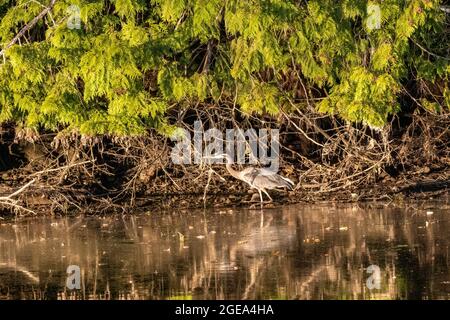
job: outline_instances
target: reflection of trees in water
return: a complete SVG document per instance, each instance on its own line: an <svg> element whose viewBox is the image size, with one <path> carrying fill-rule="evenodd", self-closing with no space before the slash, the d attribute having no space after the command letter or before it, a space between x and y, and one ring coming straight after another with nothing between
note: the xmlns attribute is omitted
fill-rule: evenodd
<svg viewBox="0 0 450 320"><path fill-rule="evenodd" d="M377 209L329 206L295 206L263 211L227 211L211 213L177 213L166 215L126 216L29 220L0 226L0 297L21 298L70 298L158 299L177 298L262 299L273 298L301 299L422 298L448 298L449 265L448 248L449 243L448 226L444 212L436 210L433 215L427 216L424 210L385 208ZM82 290L75 292L65 290L66 269L69 264L80 265L82 272ZM369 290L366 286L368 275L364 270L373 263L381 267L381 290Z"/></svg>

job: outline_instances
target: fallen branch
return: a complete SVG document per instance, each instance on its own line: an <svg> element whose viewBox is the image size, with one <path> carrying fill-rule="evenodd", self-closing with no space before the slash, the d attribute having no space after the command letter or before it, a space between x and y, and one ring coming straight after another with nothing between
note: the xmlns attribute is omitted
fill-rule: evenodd
<svg viewBox="0 0 450 320"><path fill-rule="evenodd" d="M35 182L35 179L33 179L16 191L9 195L0 197L0 206L4 206L9 207L16 210L20 210L31 213L35 215L37 214L33 211L22 206L17 204L18 200L14 199L14 197L22 193L30 186Z"/></svg>
<svg viewBox="0 0 450 320"><path fill-rule="evenodd" d="M7 196L0 197L0 201L5 201L12 200L13 197L21 193L27 188L35 182L35 179L33 179L23 186L18 190L11 194Z"/></svg>
<svg viewBox="0 0 450 320"><path fill-rule="evenodd" d="M71 164L63 166L56 168L42 170L38 172L33 173L31 176L33 176L50 173L50 172L54 172L71 168L77 166L83 165L85 164L92 163L95 161L89 160L87 161L85 161Z"/></svg>

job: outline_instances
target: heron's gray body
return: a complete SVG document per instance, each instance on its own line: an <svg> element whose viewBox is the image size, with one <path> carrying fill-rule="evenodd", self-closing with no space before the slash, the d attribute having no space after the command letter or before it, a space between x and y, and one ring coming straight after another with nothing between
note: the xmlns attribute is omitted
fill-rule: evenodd
<svg viewBox="0 0 450 320"><path fill-rule="evenodd" d="M249 184L252 188L259 189L266 189L268 190L285 187L289 189L293 188L294 184L292 181L268 169L260 168L249 167L240 172L243 181Z"/></svg>
<svg viewBox="0 0 450 320"><path fill-rule="evenodd" d="M267 190L286 187L287 189L292 190L294 186L294 184L291 180L280 175L268 169L262 168L248 167L241 171L238 171L232 168L233 159L227 154L224 154L217 157L224 157L226 160L226 167L228 171L231 175L237 179L247 183L250 187L257 190L260 196L261 204L263 201L262 192L266 194L272 202L272 199L268 193Z"/></svg>

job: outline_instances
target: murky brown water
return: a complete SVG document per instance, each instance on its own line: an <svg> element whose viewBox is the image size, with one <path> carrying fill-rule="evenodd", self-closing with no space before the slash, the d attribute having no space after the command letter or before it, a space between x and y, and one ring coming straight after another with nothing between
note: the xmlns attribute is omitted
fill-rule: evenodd
<svg viewBox="0 0 450 320"><path fill-rule="evenodd" d="M12 221L0 220L0 299L70 299L74 298L117 299L417 299L450 299L450 205L445 202L415 203L401 209L379 205L350 206L320 205L311 206L297 205L265 210L237 210L179 211L168 214L154 213L131 216L60 218L37 218ZM67 269L68 265L79 265L81 272L81 290L66 289ZM367 269L371 264L380 267L380 289L367 287L367 281L376 285Z"/></svg>

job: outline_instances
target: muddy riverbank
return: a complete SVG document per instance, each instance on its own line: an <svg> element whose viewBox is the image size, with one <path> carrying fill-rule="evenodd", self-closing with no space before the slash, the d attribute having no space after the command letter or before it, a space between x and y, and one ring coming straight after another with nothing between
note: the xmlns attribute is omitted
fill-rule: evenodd
<svg viewBox="0 0 450 320"><path fill-rule="evenodd" d="M98 136L87 136L76 133L40 133L30 130L20 130L11 125L3 125L0 137L0 209L3 214L65 214L72 211L96 213L101 212L126 212L142 208L180 208L253 206L251 192L245 184L232 178L221 164L175 164L170 156L176 142L169 137L156 132L134 137ZM271 191L276 204L266 204L267 208L278 204L331 201L342 202L371 201L401 202L405 199L425 199L448 196L450 180L450 115L444 114L416 113L403 115L381 130L373 130L366 126L345 124L334 118L320 118L313 123L292 117L279 123L256 118L243 120L235 126L243 129L260 128L279 130L279 173L296 183L293 191ZM228 127L222 119L232 116L225 111L218 114L209 114L212 120L202 119L205 130L212 127L224 133ZM194 132L194 121L178 124L190 132ZM248 165L235 165L235 169L243 169ZM311 112L310 118L318 115Z"/></svg>
<svg viewBox="0 0 450 320"><path fill-rule="evenodd" d="M124 190L123 195L114 185L115 178L111 179L110 191L106 187L84 183L68 185L51 183L55 178L48 180L39 176L39 171L30 170L30 165L3 172L0 178L0 199L11 197L13 206L2 205L2 215L65 214L76 211L90 214L110 212L126 213L135 210L216 207L242 207L259 208L259 203L251 200L256 191L250 190L246 184L231 177L220 164L207 170L214 170L213 174L205 169L198 172L196 178L171 180L159 178L157 183L136 181L136 191ZM396 176L386 175L378 180L364 185L344 187L329 191L314 181L302 180L302 171L288 165L282 168L281 173L289 172L289 178L295 181L296 185L293 191L283 190L274 190L270 192L274 200L274 203L265 203L263 208L271 208L281 204L334 202L342 203L374 201L399 204L412 200L427 200L439 198L448 198L450 182L450 167L441 167L437 166L418 168L413 172L404 172ZM64 168L45 174L54 174L56 178ZM67 171L78 170L75 165ZM208 174L213 176L208 184ZM224 177L224 181L216 176Z"/></svg>

